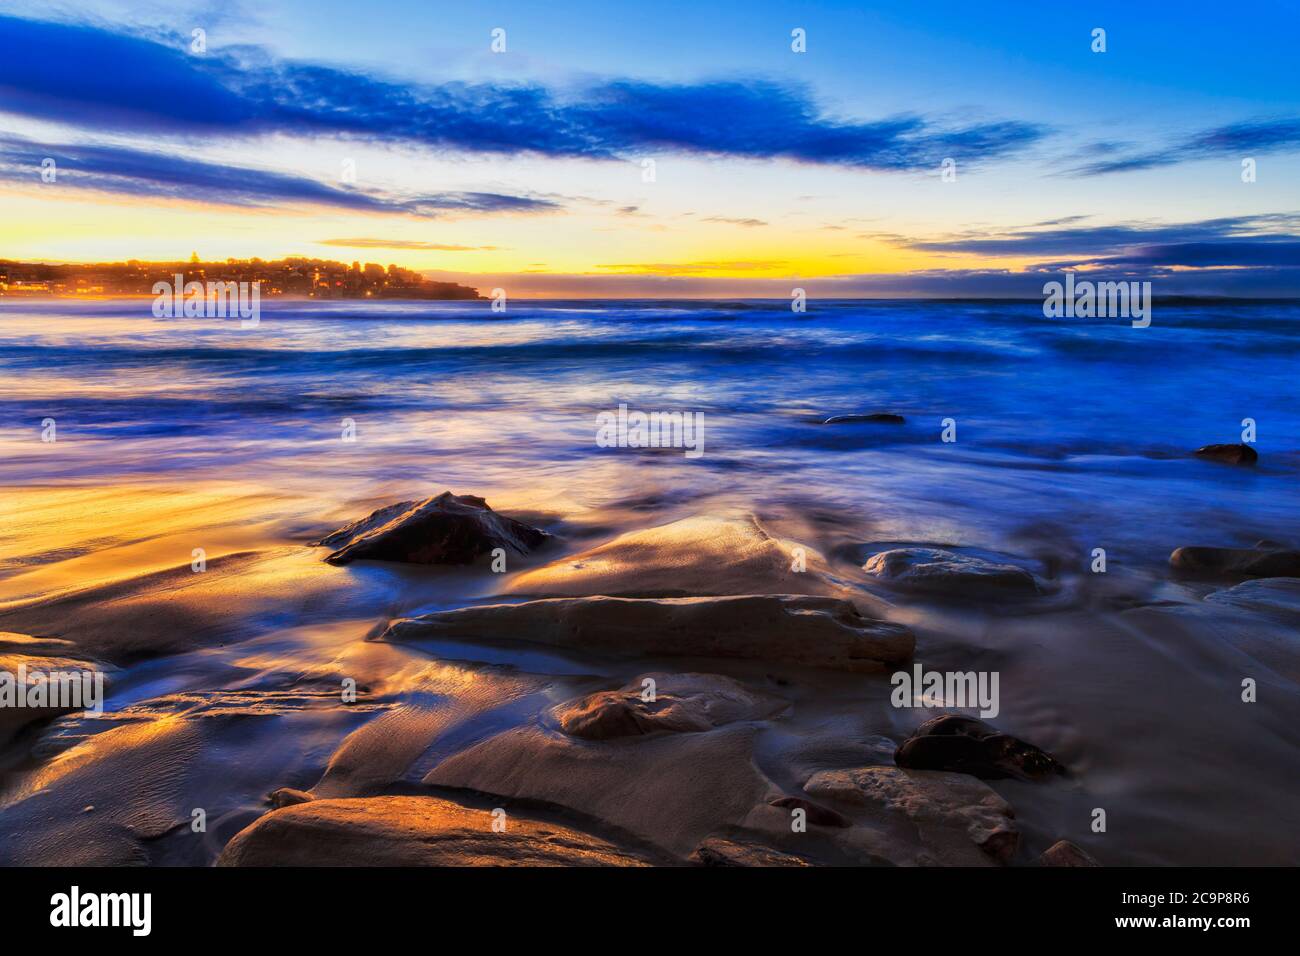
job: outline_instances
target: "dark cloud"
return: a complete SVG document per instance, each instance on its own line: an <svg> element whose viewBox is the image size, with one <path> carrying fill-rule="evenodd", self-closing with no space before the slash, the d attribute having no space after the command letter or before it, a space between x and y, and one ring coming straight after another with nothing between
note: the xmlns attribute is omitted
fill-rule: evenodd
<svg viewBox="0 0 1300 956"><path fill-rule="evenodd" d="M1071 171L1075 175L1092 176L1145 169L1196 160L1228 156L1244 159L1255 155L1300 148L1300 118L1278 118L1274 119L1238 123L1212 128L1195 134L1169 147L1154 150L1127 152L1118 144L1097 144L1090 151L1104 157L1087 162Z"/></svg>
<svg viewBox="0 0 1300 956"><path fill-rule="evenodd" d="M126 195L156 197L233 206L319 205L369 212L435 217L449 213L473 214L548 211L561 208L558 203L545 199L488 192L451 192L414 196L388 196L280 172L210 163L180 156L109 145L46 145L15 137L0 137L0 179L34 184L34 188L73 188ZM57 171L55 184L43 184L39 176L44 158L55 159Z"/></svg>
<svg viewBox="0 0 1300 956"><path fill-rule="evenodd" d="M970 254L989 257L1080 256L1080 261L1135 260L1146 249L1153 263L1163 254L1175 258L1179 255L1239 256L1240 260L1206 263L1215 265L1264 264L1262 260L1275 256L1298 238L1287 231L1300 231L1300 215L1279 213L1253 216L1227 217L1180 224L1123 224L1092 226L1071 225L1078 217L1061 218L1062 227L1051 228L1049 223L1018 229L1001 235L967 234L920 242L904 241L908 248L925 252ZM1169 261L1169 265L1193 263ZM1209 253L1210 246L1219 251Z"/></svg>
<svg viewBox="0 0 1300 956"><path fill-rule="evenodd" d="M664 151L850 166L881 170L910 170L934 166L949 156L968 166L1015 153L1041 139L1046 131L1036 124L1012 121L979 123L953 128L913 115L861 122L824 115L801 89L765 81L732 81L671 85L628 80L601 82L563 93L535 85L453 84L417 86L323 65L278 61L256 47L191 56L187 38L133 38L91 27L0 17L0 104L8 112L94 129L154 135L183 135L219 131L235 135L270 133L355 136L465 152L608 158Z"/></svg>

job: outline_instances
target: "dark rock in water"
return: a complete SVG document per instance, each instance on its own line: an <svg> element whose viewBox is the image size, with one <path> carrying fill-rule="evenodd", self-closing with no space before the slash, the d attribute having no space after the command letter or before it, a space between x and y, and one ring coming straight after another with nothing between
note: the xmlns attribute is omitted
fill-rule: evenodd
<svg viewBox="0 0 1300 956"><path fill-rule="evenodd" d="M814 825L841 828L851 827L852 821L835 811L808 800L792 796L784 796L769 801L769 805L791 810L800 809L805 810L807 822Z"/></svg>
<svg viewBox="0 0 1300 956"><path fill-rule="evenodd" d="M292 788L284 787L276 790L269 794L269 799L273 807L278 809L294 805L310 802L315 799L313 795L307 792Z"/></svg>
<svg viewBox="0 0 1300 956"><path fill-rule="evenodd" d="M1197 457L1237 465L1248 465L1255 464L1258 459L1258 453L1253 448L1245 444L1212 444L1197 449L1193 454Z"/></svg>
<svg viewBox="0 0 1300 956"><path fill-rule="evenodd" d="M1051 755L1019 739L1003 733L981 720L963 715L945 714L928 720L900 745L895 754L895 762L899 767L966 773L985 779L1017 778L1027 780L1040 780L1066 772L1065 768Z"/></svg>
<svg viewBox="0 0 1300 956"><path fill-rule="evenodd" d="M1039 589L1034 575L1019 566L997 563L936 548L913 547L889 550L873 555L863 567L866 572L889 583L914 590L962 596L977 596L990 592L1001 594L1037 594Z"/></svg>
<svg viewBox="0 0 1300 956"><path fill-rule="evenodd" d="M1170 565L1178 570L1199 573L1240 575L1250 577L1300 577L1300 550L1282 550L1205 547L1179 547L1170 556Z"/></svg>
<svg viewBox="0 0 1300 956"><path fill-rule="evenodd" d="M468 495L457 496L448 491L436 497L417 502L404 502L386 507L321 539L317 545L339 548L325 559L331 564L346 564L355 560L374 560L424 564L467 565L498 547L522 555L541 545L549 536L544 532L494 512L482 498Z"/></svg>
<svg viewBox="0 0 1300 956"><path fill-rule="evenodd" d="M1086 852L1071 842L1064 840L1060 840L1042 853L1036 861L1040 866L1061 867L1100 867L1099 863Z"/></svg>
<svg viewBox="0 0 1300 956"><path fill-rule="evenodd" d="M873 413L871 414L853 414L832 416L824 420L823 424L877 423L894 424L905 424L905 418L901 415L893 413Z"/></svg>
<svg viewBox="0 0 1300 956"><path fill-rule="evenodd" d="M714 837L708 837L700 843L691 856L692 861L704 866L739 867L805 867L813 865L804 858L783 852L758 843Z"/></svg>

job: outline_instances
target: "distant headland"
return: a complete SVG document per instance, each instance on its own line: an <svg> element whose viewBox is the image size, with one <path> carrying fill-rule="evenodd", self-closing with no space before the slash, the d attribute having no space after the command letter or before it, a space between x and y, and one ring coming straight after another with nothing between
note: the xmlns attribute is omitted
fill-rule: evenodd
<svg viewBox="0 0 1300 956"><path fill-rule="evenodd" d="M190 261L51 264L18 262L0 259L0 296L71 297L150 296L156 282L172 282L179 273L188 281L237 282L259 282L262 297L337 299L398 299L475 300L483 298L472 288L454 283L427 280L417 272L392 265L353 262L350 266L338 261L295 257L276 260L248 259L205 262L192 255Z"/></svg>

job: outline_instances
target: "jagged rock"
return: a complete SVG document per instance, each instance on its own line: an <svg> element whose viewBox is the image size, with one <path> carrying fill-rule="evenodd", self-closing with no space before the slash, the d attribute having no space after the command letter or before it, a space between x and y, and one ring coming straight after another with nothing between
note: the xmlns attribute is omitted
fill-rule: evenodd
<svg viewBox="0 0 1300 956"><path fill-rule="evenodd" d="M1063 867L1100 867L1099 863L1087 853L1076 845L1066 840L1060 840L1042 853L1036 861L1040 866Z"/></svg>
<svg viewBox="0 0 1300 956"><path fill-rule="evenodd" d="M739 867L807 867L812 865L808 860L758 843L715 837L709 837L702 841L691 855L692 861L704 866Z"/></svg>
<svg viewBox="0 0 1300 956"><path fill-rule="evenodd" d="M893 413L872 413L870 414L852 414L832 416L824 420L823 424L877 423L894 424L902 424L906 422L904 416Z"/></svg>
<svg viewBox="0 0 1300 956"><path fill-rule="evenodd" d="M1042 780L1065 772L1064 767L1051 755L1019 739L1003 733L981 720L963 715L943 714L926 721L900 745L895 754L895 762L901 767L962 773L988 779L1012 777L1027 780Z"/></svg>
<svg viewBox="0 0 1300 956"><path fill-rule="evenodd" d="M1258 459L1258 455L1255 449L1245 444L1212 444L1198 448L1193 454L1197 457L1237 465L1254 465Z"/></svg>
<svg viewBox="0 0 1300 956"><path fill-rule="evenodd" d="M1292 550L1230 548L1191 546L1177 548L1170 556L1170 565L1178 570L1199 573L1239 575L1251 577L1300 577L1300 551Z"/></svg>
<svg viewBox="0 0 1300 956"><path fill-rule="evenodd" d="M555 714L561 729L571 736L597 740L651 734L660 732L681 733L703 732L735 721L760 719L786 709L787 702L752 692L737 681L719 675L651 673L637 677L621 689L593 694L557 708ZM654 681L654 698L646 701L646 680Z"/></svg>
<svg viewBox="0 0 1300 956"><path fill-rule="evenodd" d="M913 590L942 594L969 596L987 593L1004 594L1035 594L1039 590L1035 577L1028 571L1017 566L997 563L936 548L912 547L888 550L873 555L863 567L866 572L893 585Z"/></svg>
<svg viewBox="0 0 1300 956"><path fill-rule="evenodd" d="M813 795L871 809L878 814L901 816L915 826L919 839L945 862L962 862L959 839L963 837L995 861L1007 863L1014 854L1020 838L1011 807L988 786L965 774L874 766L845 770L821 771L805 784L805 791ZM852 836L859 828L847 832Z"/></svg>
<svg viewBox="0 0 1300 956"><path fill-rule="evenodd" d="M272 806L278 809L294 805L310 802L315 799L311 793L291 788L285 787L272 792L269 797Z"/></svg>
<svg viewBox="0 0 1300 956"><path fill-rule="evenodd" d="M314 800L267 813L231 839L219 857L218 866L610 866L644 866L644 861L605 841L562 826L509 815L504 832L494 832L491 811L470 809L446 800L421 796L383 796L366 798Z"/></svg>
<svg viewBox="0 0 1300 956"><path fill-rule="evenodd" d="M394 641L431 638L521 640L565 647L619 652L623 654L757 659L813 667L853 671L875 671L910 659L916 642L913 633L902 625L863 616L850 601L833 598L793 595L749 595L728 597L641 599L603 597L546 599L514 604L487 605L431 613L422 617L394 621L380 638Z"/></svg>
<svg viewBox="0 0 1300 956"><path fill-rule="evenodd" d="M544 532L494 512L482 498L468 495L457 496L448 491L429 499L399 503L379 509L368 516L321 539L316 545L337 548L325 560L340 565L356 560L377 560L422 564L467 565L498 547L519 554L526 554L541 545L549 536Z"/></svg>

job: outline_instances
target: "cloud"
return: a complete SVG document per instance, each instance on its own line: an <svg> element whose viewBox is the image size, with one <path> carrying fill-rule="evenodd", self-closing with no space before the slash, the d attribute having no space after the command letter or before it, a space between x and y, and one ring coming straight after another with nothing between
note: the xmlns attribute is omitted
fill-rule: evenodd
<svg viewBox="0 0 1300 956"><path fill-rule="evenodd" d="M1275 118L1220 126L1196 133L1180 142L1162 149L1125 153L1125 145L1110 143L1096 144L1089 150L1105 157L1088 162L1070 171L1075 176L1094 176L1152 168L1184 162L1228 156L1244 159L1255 155L1300 148L1300 118Z"/></svg>
<svg viewBox="0 0 1300 956"><path fill-rule="evenodd" d="M995 258L1019 258L1031 256L1081 256L1080 261L1138 261L1145 254L1145 260L1154 263L1165 257L1170 265L1190 265L1195 263L1174 261L1180 256L1189 259L1200 255L1225 260L1206 264L1223 265L1239 264L1246 265L1265 264L1263 260L1287 254L1283 250L1298 238L1291 233L1300 230L1300 214L1275 213L1251 216L1226 217L1179 224L1134 223L1093 226L1073 226L1078 216L1055 220L1065 225L1053 229L1048 222L990 237L987 232L963 234L934 240L901 242L914 251L976 255ZM1225 261L1235 256L1238 261Z"/></svg>
<svg viewBox="0 0 1300 956"><path fill-rule="evenodd" d="M761 227L769 224L765 221L755 218L734 218L718 216L712 216L701 219L702 222L737 225L745 227Z"/></svg>
<svg viewBox="0 0 1300 956"><path fill-rule="evenodd" d="M952 156L968 167L1013 154L1039 141L1047 131L1038 125L1014 120L947 126L915 115L865 121L831 117L818 109L804 89L757 79L667 85L621 78L562 91L529 84L449 83L437 86L415 85L319 64L280 61L255 46L191 56L186 37L162 36L152 39L121 35L91 26L34 21L0 15L0 101L7 112L91 129L164 136L223 133L235 136L277 133L300 136L329 135L406 143L458 152L612 159L666 152L758 159L778 159L891 171L927 169Z"/></svg>
<svg viewBox="0 0 1300 956"><path fill-rule="evenodd" d="M231 166L114 145L63 145L38 143L18 137L0 136L0 180L32 184L45 190L66 187L133 196L145 196L240 207L315 205L386 214L402 214L429 218L449 214L527 213L557 210L562 207L552 200L488 192L448 192L410 196L395 196L328 184L311 178L262 169ZM54 184L43 184L40 179L41 162L46 158L55 159L57 174Z"/></svg>
<svg viewBox="0 0 1300 956"><path fill-rule="evenodd" d="M319 241L320 245L350 248L359 248L446 251L493 251L501 248L497 246L472 246L436 243L410 240L374 238L334 238Z"/></svg>

